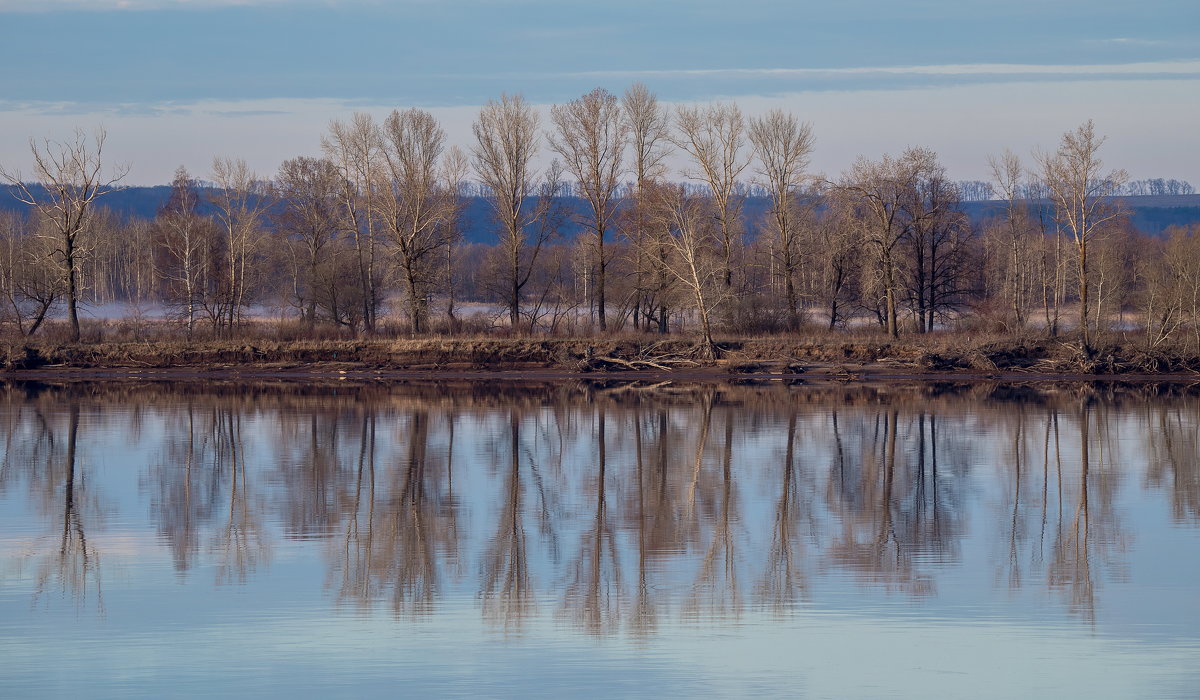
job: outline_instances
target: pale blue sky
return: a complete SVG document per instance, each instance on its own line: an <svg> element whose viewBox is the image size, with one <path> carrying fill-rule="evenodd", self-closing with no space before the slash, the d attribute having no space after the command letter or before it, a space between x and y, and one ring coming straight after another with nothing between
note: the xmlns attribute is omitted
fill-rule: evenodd
<svg viewBox="0 0 1200 700"><path fill-rule="evenodd" d="M0 159L21 166L29 137L60 137L76 126L105 125L114 157L132 162L134 183L162 182L181 162L203 176L213 155L243 155L265 175L290 155L314 153L328 119L415 105L429 107L445 121L452 141L467 144L477 106L504 91L520 92L538 105L566 101L598 85L617 92L639 79L669 102L735 98L748 112L782 105L813 123L819 143L813 166L834 175L860 153L873 156L919 144L937 149L956 177L984 177L984 156L1006 146L1020 152L1053 145L1060 133L1091 117L1109 138L1107 160L1139 177L1181 177L1200 184L1195 116L1200 110L1200 4L1192 0L1154 0L1124 4L1071 0L980 2L844 0L840 2L670 0L593 2L526 0L324 0L0 0Z"/></svg>

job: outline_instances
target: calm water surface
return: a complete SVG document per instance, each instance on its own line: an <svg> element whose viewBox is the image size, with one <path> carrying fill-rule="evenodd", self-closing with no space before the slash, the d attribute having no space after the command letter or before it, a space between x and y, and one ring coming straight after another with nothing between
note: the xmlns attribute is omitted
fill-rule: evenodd
<svg viewBox="0 0 1200 700"><path fill-rule="evenodd" d="M262 384L8 384L0 392L0 697L320 696L490 696L1115 697L1196 697L1200 690L1200 393L1184 387L913 385L812 387L707 385L477 384L463 382L383 386Z"/></svg>

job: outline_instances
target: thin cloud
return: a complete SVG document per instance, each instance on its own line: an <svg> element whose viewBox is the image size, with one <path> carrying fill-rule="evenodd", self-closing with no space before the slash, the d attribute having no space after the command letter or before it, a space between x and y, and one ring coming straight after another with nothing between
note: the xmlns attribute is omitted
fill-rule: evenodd
<svg viewBox="0 0 1200 700"><path fill-rule="evenodd" d="M956 64L913 66L846 67L842 68L743 68L642 70L626 71L595 71L553 74L564 77L688 78L693 77L750 77L773 78L803 77L807 78L898 75L931 76L1094 76L1098 77L1167 75L1174 76L1200 76L1200 60L1073 65L1067 64Z"/></svg>
<svg viewBox="0 0 1200 700"><path fill-rule="evenodd" d="M1163 40L1155 40L1138 38L1124 37L1115 37L1111 38L1096 40L1102 44L1110 44L1132 46L1164 46L1170 43Z"/></svg>
<svg viewBox="0 0 1200 700"><path fill-rule="evenodd" d="M146 11L192 9L212 9L249 6L280 6L284 5L333 6L348 4L347 0L40 0L33 2L26 0L0 0L0 13L48 13L60 11ZM372 0L358 0L358 4L378 4Z"/></svg>

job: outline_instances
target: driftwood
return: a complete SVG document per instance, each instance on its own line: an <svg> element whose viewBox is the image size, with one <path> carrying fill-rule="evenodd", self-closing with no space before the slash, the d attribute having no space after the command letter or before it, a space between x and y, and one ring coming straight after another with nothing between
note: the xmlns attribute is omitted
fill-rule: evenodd
<svg viewBox="0 0 1200 700"><path fill-rule="evenodd" d="M634 371L639 370L654 369L662 371L669 371L684 366L696 367L700 364L691 360L671 358L641 359L632 359L628 360L610 356L593 357L592 364L594 368L598 365L608 365L612 368L620 368Z"/></svg>

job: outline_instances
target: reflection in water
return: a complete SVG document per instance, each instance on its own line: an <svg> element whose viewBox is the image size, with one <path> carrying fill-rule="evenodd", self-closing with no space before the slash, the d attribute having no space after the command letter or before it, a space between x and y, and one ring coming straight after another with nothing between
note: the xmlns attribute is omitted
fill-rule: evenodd
<svg viewBox="0 0 1200 700"><path fill-rule="evenodd" d="M1200 517L1200 405L1184 390L1156 387L1136 389L890 386L853 388L704 385L642 389L635 385L517 385L497 389L466 384L329 390L262 387L129 386L107 390L90 386L8 386L2 398L4 454L0 495L25 502L47 528L20 556L33 562L36 597L53 585L82 602L101 602L101 560L93 535L120 506L107 502L90 463L104 434L148 457L125 468L140 470L149 524L182 580L199 566L211 567L219 584L244 584L273 567L273 554L285 541L313 543L324 559L326 588L338 604L422 618L449 596L477 595L484 619L501 630L519 630L537 611L553 612L586 633L652 636L665 619L739 619L750 607L783 615L812 600L821 581L844 580L899 599L928 600L971 559L963 549L972 536L987 547L992 579L1008 590L1051 590L1076 617L1093 625L1104 615L1103 586L1130 579L1129 550L1141 517L1123 504L1140 494L1159 499L1175 524L1194 527Z"/></svg>
<svg viewBox="0 0 1200 700"><path fill-rule="evenodd" d="M98 606L103 607L99 554L94 544L89 544L87 533L89 521L97 509L89 495L82 469L77 469L77 455L80 412L78 403L71 402L67 408L67 426L56 429L39 410L34 417L36 435L32 441L35 451L43 452L40 492L42 502L49 513L59 512L50 522L61 523L57 547L46 547L35 576L37 596L53 584L85 601L93 590ZM54 499L61 483L61 504Z"/></svg>

